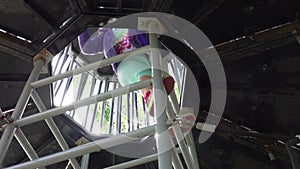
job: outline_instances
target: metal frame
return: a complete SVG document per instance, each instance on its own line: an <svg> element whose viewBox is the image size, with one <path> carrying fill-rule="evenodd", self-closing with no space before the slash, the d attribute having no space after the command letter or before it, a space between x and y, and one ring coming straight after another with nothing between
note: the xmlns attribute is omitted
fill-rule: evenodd
<svg viewBox="0 0 300 169"><path fill-rule="evenodd" d="M18 140L31 161L9 167L12 168L43 168L48 165L69 159L70 162L74 168L87 168L88 164L89 153L99 151L103 149L129 142L148 135L153 135L156 130L157 136L156 142L158 154L153 155L114 166L132 166L141 164L158 159L159 167L165 169L178 168L183 168L183 165L178 155L180 151L183 155L185 162L189 169L199 169L197 158L195 152L187 149L194 146L190 136L186 141L178 125L173 125L175 136L179 144L179 150L173 148L165 149L167 147L174 144L170 138L169 132L166 132L171 125L167 122L166 112L170 119L174 119L179 111L179 106L174 91L171 95L171 103L167 98L167 102L160 94L159 91L163 91L166 96L164 87L162 81L160 66L161 56L158 47L158 41L155 34L149 34L150 46L146 46L117 56L71 70L67 72L40 80L37 80L44 65L44 61L40 60L35 64L32 72L27 81L12 116L13 121L9 123L2 136L0 142L0 162L1 166L13 137L14 134ZM96 102L104 101L113 97L121 97L121 95L135 91L150 86L152 81L155 104L154 110L157 123L155 126L150 126L126 133L78 146L70 149L52 118L54 116L73 110L78 107L87 106ZM148 52L150 50L150 58L152 65L152 71L153 79L146 80L113 90L83 99L78 98L74 103L64 106L47 110L47 109L35 89L40 87L71 76L84 73L122 60L131 55L135 55ZM63 151L54 154L39 158L27 139L19 127L36 122L44 119L61 147ZM21 118L30 96L40 111L40 113ZM154 20L149 23L150 33L156 29L156 24ZM81 167L79 165L75 158L84 155L84 159ZM167 107L163 105L166 101Z"/></svg>
<svg viewBox="0 0 300 169"><path fill-rule="evenodd" d="M157 37L156 39L156 34L153 34L157 28L156 26L156 22L154 21L150 21L149 26L149 30L151 34L149 35L150 47L151 45L150 52L150 58L152 66L153 88L154 99L155 101L154 112L157 122L157 128L156 130L158 135L156 141L158 153L158 160L159 168L164 169L172 169L171 160L171 155L170 150L165 150L168 145L170 145L170 137L168 132L164 132L169 129L168 128L165 122L166 122L165 108L164 107L166 93L163 86L162 80L162 76L160 68L161 68L160 64L161 56L159 51L159 47ZM158 92L160 91L164 91L163 96Z"/></svg>

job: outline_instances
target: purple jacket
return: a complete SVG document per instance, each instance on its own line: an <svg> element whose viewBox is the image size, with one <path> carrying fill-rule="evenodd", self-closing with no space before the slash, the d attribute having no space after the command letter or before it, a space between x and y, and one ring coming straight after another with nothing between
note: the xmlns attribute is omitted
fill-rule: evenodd
<svg viewBox="0 0 300 169"><path fill-rule="evenodd" d="M118 54L117 53L114 44L114 36L113 32L111 28L103 28L98 30L98 34L96 36L92 37L90 36L88 31L86 30L82 32L78 38L81 51L83 53L87 55L92 55L98 53L104 53L105 57L109 58ZM128 33L130 42L135 48L137 48L145 46L149 44L147 36L145 32L134 29L128 29ZM117 67L119 63L114 63L113 65L113 69L116 73Z"/></svg>

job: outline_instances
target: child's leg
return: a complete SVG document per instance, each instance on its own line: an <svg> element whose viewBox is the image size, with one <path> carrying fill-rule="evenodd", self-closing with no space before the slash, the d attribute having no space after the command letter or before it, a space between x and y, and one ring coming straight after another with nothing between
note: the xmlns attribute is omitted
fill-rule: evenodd
<svg viewBox="0 0 300 169"><path fill-rule="evenodd" d="M131 56L122 61L119 65L117 71L119 81L122 86L124 86L133 83L151 78L151 66L146 55L140 55L136 56ZM149 111L150 116L154 116L153 103L152 86L149 86L149 87L142 89L141 92L145 100L148 112ZM174 79L170 76L168 76L163 79L163 83L167 92L167 95L171 93L174 87Z"/></svg>
<svg viewBox="0 0 300 169"><path fill-rule="evenodd" d="M146 55L138 55L136 56L131 56L122 61L118 66L117 71L119 81L122 86L123 86L140 81L140 78L144 76L150 78L151 76L151 66Z"/></svg>
<svg viewBox="0 0 300 169"><path fill-rule="evenodd" d="M136 56L132 56L127 58L120 63L117 69L117 73L119 80L120 84L123 86L130 84L135 83L139 81L146 80L152 77L151 70L151 66L148 59L146 55L140 55ZM154 108L152 90L152 86L148 87L140 90L146 102L147 108L148 111L151 116L154 116ZM171 76L168 75L163 78L163 83L165 87L167 94L170 94L173 90L175 81L174 80ZM189 113L190 114L185 114L178 117L184 118L186 118L182 120L189 122L194 123L195 119L195 117L193 114ZM191 126L185 127L186 126L181 127L181 128L184 133L190 131L188 130L192 127ZM173 137L174 137L174 132L172 128L168 129Z"/></svg>

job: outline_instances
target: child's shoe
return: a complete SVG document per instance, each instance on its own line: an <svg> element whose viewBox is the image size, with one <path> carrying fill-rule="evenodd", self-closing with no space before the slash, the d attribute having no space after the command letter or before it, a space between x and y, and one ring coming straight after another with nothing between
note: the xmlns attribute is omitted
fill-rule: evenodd
<svg viewBox="0 0 300 169"><path fill-rule="evenodd" d="M153 97L152 90L147 91L144 95L144 98L146 105L147 110L151 116L154 116L154 104L153 104L154 102ZM168 95L173 91L175 82L172 76L169 75L163 78L163 82L166 92Z"/></svg>
<svg viewBox="0 0 300 169"><path fill-rule="evenodd" d="M183 134L186 134L193 126L195 122L196 118L194 114L192 113L186 113L184 114L179 114L176 118L175 123L178 123L181 130ZM169 130L171 137L175 137L175 135L173 127L170 127Z"/></svg>

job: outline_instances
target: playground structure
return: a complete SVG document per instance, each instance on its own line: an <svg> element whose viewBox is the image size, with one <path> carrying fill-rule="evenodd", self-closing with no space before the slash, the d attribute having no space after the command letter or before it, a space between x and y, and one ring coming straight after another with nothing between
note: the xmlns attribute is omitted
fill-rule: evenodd
<svg viewBox="0 0 300 169"><path fill-rule="evenodd" d="M226 106L224 111L211 111L210 106L216 103L212 97L220 98L219 94L214 94L211 77L207 77L207 68L202 60L197 60L189 45L191 40L180 43L173 39L162 36L158 39L168 53L161 55L163 69L174 77L176 83L175 96L168 97L171 106L166 108L177 113L194 110L197 120L191 132L185 136L184 142L193 161L197 161L200 169L261 168L271 169L276 168L284 169L299 168L299 99L299 35L300 29L299 14L300 6L299 1L293 0L247 1L197 0L197 6L184 1L146 0L58 0L44 1L26 0L22 1L12 0L1 3L0 50L0 84L1 102L0 120L1 154L1 167L27 168L28 166L39 166L47 168L70 168L75 165L84 168L142 168L153 169L158 168L156 137L156 119L148 116L144 109L143 99L135 90L152 83L154 79L122 89L112 71L105 71L113 61L100 63L101 56L94 60L81 54L76 43L78 35L87 28L98 28L129 15L141 12L162 12L186 19L197 28L202 30L212 43L208 48L213 46L217 50L226 74ZM39 79L28 78L33 66L32 60L42 49L46 50L52 63L47 67L43 66ZM184 168L188 168L183 149L172 139L177 146L171 150L171 159L177 151ZM137 21L129 23L125 22L124 28L137 27ZM127 140L120 135L129 135L135 140ZM204 134L211 136L208 140L198 137ZM164 121L168 127L174 124L171 120ZM25 93L27 97L21 96L21 90L28 88ZM201 100L195 97L201 90ZM150 53L150 46L142 51ZM45 79L53 79L51 83L45 83ZM203 122L209 118L213 118L208 124ZM118 145L114 141L119 141L127 143ZM180 166L173 160L173 167ZM177 25L182 29L189 27ZM215 113L225 112L222 116ZM17 112L12 119L12 112ZM30 86L26 81L31 79ZM27 95L32 89L31 96Z"/></svg>
<svg viewBox="0 0 300 169"><path fill-rule="evenodd" d="M184 168L178 153L182 153L186 165L190 168L199 168L197 157L194 147L194 143L191 134L186 135L181 132L180 125L186 125L184 119L177 119L180 111L177 98L174 91L170 94L170 100L156 92L160 91L164 91L161 75L161 70L156 68L161 67L161 57L159 49L159 45L155 34L149 34L150 45L103 60L80 67L76 69L61 73L41 80L37 80L44 65L51 61L53 57L47 50L43 50L35 57L38 59L25 86L11 118L15 120L8 124L3 133L0 144L1 155L0 162L3 162L6 153L13 136L15 136L22 147L28 156L32 161L9 167L12 168L43 168L48 165L68 159L74 168L86 168L84 161L88 160L88 154L96 151L100 151L104 148L108 148L125 143L151 135L157 134L156 138L157 154L155 154L111 167L109 168L123 168L140 164L158 159L159 167L167 169L176 168ZM156 124L154 125L135 130L128 128L129 133L121 134L104 139L89 143L70 149L52 118L54 116L97 102L104 101L113 97L118 97L141 89L149 86L153 84L155 112L163 115L156 116ZM137 55L142 53L149 53L152 65L152 71L153 79L143 81L127 86L120 87L110 91L106 87L105 92L85 99L79 99L71 104L65 106L53 108L48 110L36 91L36 89L45 85L79 74L83 75L98 68L108 66L113 63L121 61L131 55ZM44 119L51 131L60 145L63 151L45 157L39 158L37 154L19 127L36 122ZM40 111L40 113L30 116L22 118L22 115L30 96ZM168 131L170 125L173 129L179 146L177 149ZM149 32L154 32L157 28L155 22L149 22ZM75 158L79 156L84 156L81 165ZM112 119L109 127L111 132ZM82 89L85 85L79 85ZM166 102L166 107L162 104ZM187 124L193 127L193 124ZM95 82L92 86L94 88ZM102 119L104 115L102 112ZM120 125L118 129L120 132Z"/></svg>

